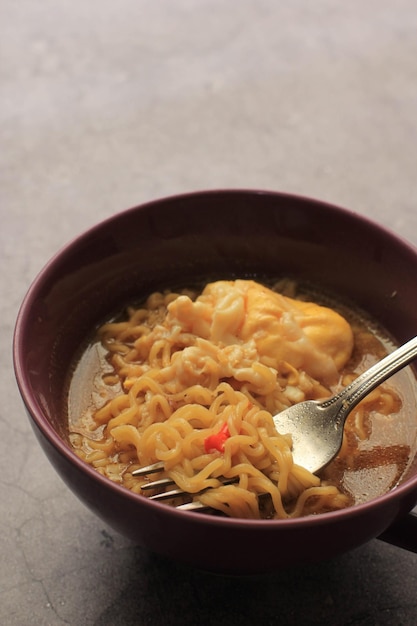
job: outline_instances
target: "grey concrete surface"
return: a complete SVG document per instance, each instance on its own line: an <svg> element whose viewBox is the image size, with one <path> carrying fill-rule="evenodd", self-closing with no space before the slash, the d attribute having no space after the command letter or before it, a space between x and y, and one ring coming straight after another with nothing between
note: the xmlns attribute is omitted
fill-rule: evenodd
<svg viewBox="0 0 417 626"><path fill-rule="evenodd" d="M259 580L236 580L191 571L148 554L111 530L81 505L56 476L34 439L16 389L11 362L11 337L18 307L33 277L56 250L95 222L131 205L177 192L220 187L252 187L295 192L343 205L382 223L417 245L417 6L414 0L356 0L346 3L332 1L214 0L2 0L0 7L0 397L0 623L5 626L40 625L190 625L309 624L417 624L417 556L376 540L331 562L279 573Z"/></svg>

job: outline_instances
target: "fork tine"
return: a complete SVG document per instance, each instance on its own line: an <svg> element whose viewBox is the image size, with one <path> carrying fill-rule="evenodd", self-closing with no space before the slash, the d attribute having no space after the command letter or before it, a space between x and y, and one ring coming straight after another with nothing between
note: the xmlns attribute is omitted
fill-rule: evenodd
<svg viewBox="0 0 417 626"><path fill-rule="evenodd" d="M179 488L168 491L164 491L153 495L149 497L149 499L160 500L178 497L183 496L190 496L197 495L210 489L212 487L207 487L199 492L193 493L187 492ZM162 479L159 481L155 481L142 486L142 490L148 490L156 488L164 487L170 485L175 484L175 482L169 479ZM221 484L225 486L238 482L239 478L237 477L226 479L219 477Z"/></svg>
<svg viewBox="0 0 417 626"><path fill-rule="evenodd" d="M179 488L172 489L168 491L164 491L165 487L176 484L171 478L163 478L158 480L149 482L141 486L141 491L147 491L157 489L162 491L148 497L149 499L159 501L187 496L191 497L210 489L210 487L202 490L196 494L186 492ZM157 462L138 469L132 472L132 476L137 477L159 472L164 469L164 462ZM196 500L184 504L176 505L177 509L189 511L204 511L212 510L212 508L203 504L200 501ZM227 479L219 477L219 479L223 485L229 485L239 481L238 477Z"/></svg>
<svg viewBox="0 0 417 626"><path fill-rule="evenodd" d="M197 500L191 502L179 505L178 504L175 508L180 510L187 511L196 511L200 512L207 511L213 511L212 507L205 505L199 501Z"/></svg>
<svg viewBox="0 0 417 626"><path fill-rule="evenodd" d="M143 476L149 474L155 473L163 470L164 468L164 463L162 462L157 462L150 465L137 469L132 472L132 476Z"/></svg>
<svg viewBox="0 0 417 626"><path fill-rule="evenodd" d="M167 486L175 484L175 483L172 479L166 478L162 478L164 479L157 480L152 482L146 483L141 486L141 488L143 491L155 489L159 489Z"/></svg>
<svg viewBox="0 0 417 626"><path fill-rule="evenodd" d="M168 491L164 491L156 494L149 497L149 499L154 500L163 500L172 498L176 498L181 496L190 495L192 495L178 488Z"/></svg>

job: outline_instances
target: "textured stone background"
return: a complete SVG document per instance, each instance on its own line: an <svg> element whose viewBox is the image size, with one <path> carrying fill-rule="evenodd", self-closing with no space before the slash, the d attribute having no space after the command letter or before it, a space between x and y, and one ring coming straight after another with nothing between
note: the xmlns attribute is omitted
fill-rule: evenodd
<svg viewBox="0 0 417 626"><path fill-rule="evenodd" d="M66 489L47 462L34 439L16 390L11 363L11 337L18 306L33 277L58 248L89 226L123 208L165 195L204 188L249 187L297 192L343 205L377 220L417 245L417 6L414 0L353 0L348 3L330 1L216 0L2 0L0 7L0 278L1 312L0 327L0 623L6 625L180 625L319 624L415 624L417 612L417 556L376 540L334 561L253 581L228 579L190 571L157 558L133 546L90 514Z"/></svg>

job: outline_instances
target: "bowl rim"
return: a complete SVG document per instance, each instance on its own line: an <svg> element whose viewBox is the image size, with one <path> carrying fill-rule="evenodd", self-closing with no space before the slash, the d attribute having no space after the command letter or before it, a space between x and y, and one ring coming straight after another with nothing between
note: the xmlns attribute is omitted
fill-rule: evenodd
<svg viewBox="0 0 417 626"><path fill-rule="evenodd" d="M86 473L90 478L120 496L152 510L162 512L167 516L180 517L192 515L197 524L204 523L209 519L212 525L271 530L281 527L302 528L308 525L322 526L341 518L348 520L380 507L393 503L417 488L417 474L409 477L386 493L378 496L364 503L354 505L335 511L302 517L270 520L218 517L201 512L183 511L159 502L148 499L112 481L81 460L52 426L33 394L24 363L25 357L23 339L32 304L41 290L55 270L56 263L63 259L81 243L110 224L131 213L149 209L155 206L182 199L196 199L210 195L244 195L267 196L300 201L310 205L341 213L360 223L378 231L401 246L411 254L417 257L417 247L388 228L357 212L332 203L307 196L293 193L245 188L221 188L177 193L145 202L117 212L99 221L72 238L54 253L35 276L29 286L18 310L13 335L12 350L14 372L18 388L27 412L30 419L57 452L82 473Z"/></svg>

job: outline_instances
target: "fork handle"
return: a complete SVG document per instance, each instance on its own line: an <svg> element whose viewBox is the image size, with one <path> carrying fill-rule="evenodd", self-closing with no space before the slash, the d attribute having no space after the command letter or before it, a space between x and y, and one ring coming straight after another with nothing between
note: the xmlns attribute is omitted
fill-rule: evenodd
<svg viewBox="0 0 417 626"><path fill-rule="evenodd" d="M417 357L417 337L415 337L385 357L355 379L352 383L347 386L340 392L328 400L320 402L321 406L324 408L336 404L340 405L339 412L340 416L345 418L358 403L375 388L398 371L407 365Z"/></svg>

